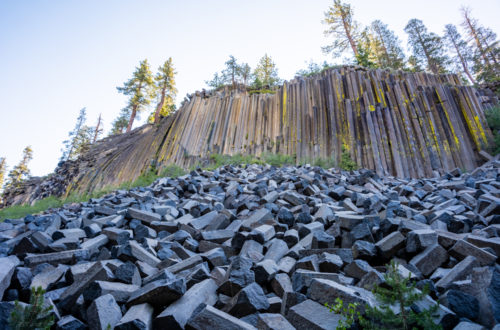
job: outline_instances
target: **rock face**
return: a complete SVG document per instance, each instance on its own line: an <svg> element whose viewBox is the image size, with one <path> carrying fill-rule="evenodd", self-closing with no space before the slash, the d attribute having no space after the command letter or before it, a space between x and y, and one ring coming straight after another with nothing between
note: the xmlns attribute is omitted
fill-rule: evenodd
<svg viewBox="0 0 500 330"><path fill-rule="evenodd" d="M333 329L342 318L322 306L340 296L345 303L358 302L362 306L379 304L370 290L376 285L384 285L385 265L393 259L399 262L399 271L417 282L417 288L428 284L433 289L431 295L416 304L415 308L425 308L439 301L440 307L436 322L449 330L465 319L491 329L499 320L500 272L497 255L500 233L499 203L500 161L493 160L470 173L462 174L458 169L445 173L441 178L411 180L383 177L365 169L348 173L308 166L276 168L269 165L227 166L211 171L197 170L176 179L161 178L148 187L116 191L100 198L51 210L44 214L4 220L0 227L0 278L3 312L0 316L0 324L5 324L15 299L28 303L30 287L40 285L47 290L46 300L53 305L58 327L104 329L109 326L121 329L259 329L296 328Z"/></svg>
<svg viewBox="0 0 500 330"><path fill-rule="evenodd" d="M212 154L249 154L258 156L264 153L296 155L298 163L305 160L319 158L332 158L339 164L344 146L359 167L370 168L380 175L394 175L402 178L432 177L435 172L443 173L458 167L471 170L482 161L478 151L485 149L492 137L483 115L483 102L487 106L496 100L471 87L462 86L458 76L368 70L357 67L345 67L327 70L313 77L299 77L276 88L271 93L251 94L241 87L213 92L198 92L190 96L176 113L164 119L157 126L145 125L125 134L106 138L92 146L89 152L76 161L63 163L46 179L33 179L17 189L6 193L5 203L9 205L31 202L48 196L74 192L88 192L134 180L153 166L160 171L171 163L187 168L198 162L205 163ZM307 222L307 216L303 215L298 220Z"/></svg>

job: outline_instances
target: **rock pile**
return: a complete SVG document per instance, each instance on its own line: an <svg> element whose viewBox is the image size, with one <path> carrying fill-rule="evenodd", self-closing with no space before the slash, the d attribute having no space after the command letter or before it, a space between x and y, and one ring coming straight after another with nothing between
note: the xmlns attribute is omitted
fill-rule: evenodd
<svg viewBox="0 0 500 330"><path fill-rule="evenodd" d="M500 269L497 259L500 249L500 161L493 160L469 174L463 174L457 169L440 178L412 180L378 177L372 171L334 172L310 166L275 168L270 166L224 167L212 172L197 170L177 179L161 178L149 187L115 192L104 197L50 211L43 215L7 220L0 224L0 328L4 329L15 300L28 303L30 287L41 287L46 290L46 303L52 305L58 329L105 329L109 326L118 329L334 329L341 318L323 306L339 297L346 303L379 304L370 290L376 285L383 285L385 266L390 260L398 260L401 274L412 277L420 288L427 284L431 289L430 295L415 308L423 308L439 302L439 316L434 320L445 328L492 327L500 321Z"/></svg>

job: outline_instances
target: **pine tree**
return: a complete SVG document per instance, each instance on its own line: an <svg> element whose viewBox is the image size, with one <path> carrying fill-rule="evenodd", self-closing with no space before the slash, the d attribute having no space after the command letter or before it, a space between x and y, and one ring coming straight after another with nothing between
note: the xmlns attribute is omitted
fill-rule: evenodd
<svg viewBox="0 0 500 330"><path fill-rule="evenodd" d="M384 68L389 68L397 70L404 68L405 62L405 56L400 41L394 32L389 29L387 25L378 20L371 23L370 29L372 34L374 52L377 59L376 61L379 67Z"/></svg>
<svg viewBox="0 0 500 330"><path fill-rule="evenodd" d="M444 39L447 45L450 50L454 55L455 62L461 66L463 71L467 76L472 83L475 84L475 80L471 73L469 69L469 65L473 57L472 51L465 41L463 40L461 36L458 32L455 25L451 24L446 24L444 34Z"/></svg>
<svg viewBox="0 0 500 330"><path fill-rule="evenodd" d="M214 89L217 89L223 86L224 86L224 79L219 73L215 73L212 80L205 81L206 85Z"/></svg>
<svg viewBox="0 0 500 330"><path fill-rule="evenodd" d="M444 73L446 72L446 66L449 60L444 52L443 44L441 39L436 33L429 32L421 20L415 19L411 19L405 27L405 31L408 35L408 42L413 52L413 55L419 63L425 63L428 70L435 74Z"/></svg>
<svg viewBox="0 0 500 330"><path fill-rule="evenodd" d="M242 83L246 86L249 81L250 81L252 74L252 70L248 63L244 63L238 67L238 78L239 76L242 80Z"/></svg>
<svg viewBox="0 0 500 330"><path fill-rule="evenodd" d="M471 10L468 8L462 8L462 12L463 20L461 25L465 30L468 38L467 42L474 44L474 65L473 67L477 77L477 80L481 82L491 82L500 80L500 66L499 62L500 54L500 48L496 39L496 34L491 30L480 25L478 21L471 16Z"/></svg>
<svg viewBox="0 0 500 330"><path fill-rule="evenodd" d="M23 156L20 162L9 172L8 176L8 180L7 187L17 187L25 180L29 177L30 173L28 166L29 161L33 158L33 152L32 147L28 146L23 149Z"/></svg>
<svg viewBox="0 0 500 330"><path fill-rule="evenodd" d="M167 116L176 109L174 104L177 91L175 87L175 75L176 73L174 69L171 56L167 60L163 65L159 67L158 72L154 79L155 79L155 87L157 91L158 101L155 111L153 115L153 120L148 120L149 122L158 123L161 116Z"/></svg>
<svg viewBox="0 0 500 330"><path fill-rule="evenodd" d="M131 79L124 83L124 87L117 87L117 90L125 95L130 96L127 107L130 109L130 116L127 127L126 132L130 131L136 116L140 112L148 105L149 105L154 95L154 79L147 60L143 60L136 69Z"/></svg>
<svg viewBox="0 0 500 330"><path fill-rule="evenodd" d="M361 36L358 41L358 45L357 47L358 51L358 55L355 56L355 60L358 65L369 68L376 68L380 66L377 63L376 53L374 47L374 37L367 28L361 34Z"/></svg>
<svg viewBox="0 0 500 330"><path fill-rule="evenodd" d="M393 262L388 266L387 272L384 276L386 285L390 288L385 288L377 286L374 290L375 297L379 303L379 307L366 306L366 317L358 319L363 329L413 329L417 327L424 329L440 329L440 326L435 324L432 318L438 308L437 303L429 309L416 312L411 307L416 303L423 300L428 294L428 287L421 291L416 288L416 283L411 281L410 277L405 278L399 274L397 263ZM392 306L396 306L399 310L398 315L393 311Z"/></svg>
<svg viewBox="0 0 500 330"><path fill-rule="evenodd" d="M225 62L226 68L223 70L222 74L227 84L231 84L234 86L236 85L239 71L240 71L240 67L237 62L236 58L232 55L230 55L228 61Z"/></svg>
<svg viewBox="0 0 500 330"><path fill-rule="evenodd" d="M411 55L408 59L408 68L407 70L411 72L419 72L423 71L423 69L420 62L415 56Z"/></svg>
<svg viewBox="0 0 500 330"><path fill-rule="evenodd" d="M333 6L329 7L328 11L324 13L325 17L323 21L328 27L324 32L325 35L333 37L333 43L323 48L324 53L331 53L334 57L339 56L343 53L350 47L353 51L354 57L358 57L358 47L357 45L360 35L358 24L353 18L354 13L351 5L347 3L343 3L339 0L334 0Z"/></svg>
<svg viewBox="0 0 500 330"><path fill-rule="evenodd" d="M131 116L131 111L129 107L127 107L122 109L118 117L114 120L112 124L112 128L109 135L116 135L124 133L124 131L127 127L129 120Z"/></svg>
<svg viewBox="0 0 500 330"><path fill-rule="evenodd" d="M6 169L7 164L6 163L6 158L4 157L0 157L0 191L2 191L2 188L4 184Z"/></svg>
<svg viewBox="0 0 500 330"><path fill-rule="evenodd" d="M86 108L82 108L77 119L74 130L68 133L69 139L64 141L63 140L64 148L60 151L62 151L62 155L60 161L74 160L84 153L88 150L95 136L97 139L96 133L98 133L99 127L93 128L86 125Z"/></svg>
<svg viewBox="0 0 500 330"><path fill-rule="evenodd" d="M278 71L276 65L273 61L271 57L266 54L260 59L254 73L255 79L259 81L261 85L268 86L273 86L279 83L280 79L278 76Z"/></svg>
<svg viewBox="0 0 500 330"><path fill-rule="evenodd" d="M307 67L306 69L302 69L296 72L295 76L310 76L316 74L318 74L327 69L333 67L325 61L321 64L316 63L311 60L307 63Z"/></svg>
<svg viewBox="0 0 500 330"><path fill-rule="evenodd" d="M45 307L44 300L44 295L45 291L41 287L33 288L31 289L30 304L24 307L19 304L17 300L11 314L9 320L9 327L13 330L34 330L43 329L50 330L54 323L54 316L51 312L53 308L51 305Z"/></svg>

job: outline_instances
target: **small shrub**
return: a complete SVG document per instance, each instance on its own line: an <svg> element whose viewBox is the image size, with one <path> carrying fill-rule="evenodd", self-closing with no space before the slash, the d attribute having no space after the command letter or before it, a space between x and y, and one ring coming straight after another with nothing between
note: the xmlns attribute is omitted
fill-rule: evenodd
<svg viewBox="0 0 500 330"><path fill-rule="evenodd" d="M344 145L342 148L341 159L339 166L341 169L349 171L358 169L357 168L357 165L352 159L347 149L346 149Z"/></svg>
<svg viewBox="0 0 500 330"><path fill-rule="evenodd" d="M493 134L494 141L492 146L491 146L489 151L494 155L500 154L500 105L492 108L485 111L485 115L489 126Z"/></svg>
<svg viewBox="0 0 500 330"><path fill-rule="evenodd" d="M410 276L406 278L402 276L398 271L398 264L393 261L388 267L387 273L384 276L386 283L391 289L388 289L376 286L373 291L379 304L377 307L366 306L366 318L361 318L360 323L363 329L404 329L404 330L417 328L424 329L441 329L441 326L435 324L432 318L440 305L436 304L428 310L423 310L418 313L413 310L411 306L425 298L430 290L426 287L420 292L416 287L416 283L411 283ZM392 306L396 306L399 310L398 315L393 311Z"/></svg>
<svg viewBox="0 0 500 330"><path fill-rule="evenodd" d="M21 306L18 301L15 301L15 306L11 313L9 321L9 325L12 330L50 329L54 323L54 315L51 314L52 306L44 307L44 291L41 286L36 288L32 288L29 305L25 307Z"/></svg>
<svg viewBox="0 0 500 330"><path fill-rule="evenodd" d="M351 328L354 323L358 320L363 319L359 311L357 311L358 307L359 307L359 303L349 303L347 307L345 307L342 300L337 297L335 301L335 305L330 305L326 302L325 305L330 311L341 315L346 319L340 320L335 330L346 330Z"/></svg>
<svg viewBox="0 0 500 330"><path fill-rule="evenodd" d="M272 153L264 153L261 157L264 163L274 166L279 167L286 165L293 165L296 163L296 159L295 155L274 154Z"/></svg>
<svg viewBox="0 0 500 330"><path fill-rule="evenodd" d="M335 167L335 161L332 156L332 158L316 158L313 163L314 166L318 166L324 169L329 169L333 167Z"/></svg>
<svg viewBox="0 0 500 330"><path fill-rule="evenodd" d="M160 176L161 177L167 177L176 178L180 176L182 176L186 174L186 171L182 168L176 165L168 165L161 171Z"/></svg>

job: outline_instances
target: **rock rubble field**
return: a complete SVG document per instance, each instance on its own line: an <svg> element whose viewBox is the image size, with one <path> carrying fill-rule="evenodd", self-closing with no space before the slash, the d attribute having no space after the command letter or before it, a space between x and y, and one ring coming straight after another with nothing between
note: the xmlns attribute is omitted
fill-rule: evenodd
<svg viewBox="0 0 500 330"><path fill-rule="evenodd" d="M492 160L470 173L462 173L458 168L438 178L404 180L391 177L380 177L370 170L346 172L308 166L275 168L268 165L226 166L213 171L196 170L179 178L161 178L148 187L114 192L103 197L19 219L7 219L0 224L0 329L6 329L15 300L28 304L32 286L45 289L45 304L53 306L56 329L334 329L343 316L328 311L325 303L332 304L338 296L346 303L375 306L379 303L371 291L375 285L384 285L384 274L391 259L398 262L398 272L416 282L418 288L430 287L430 294L418 304L420 308L440 303L435 321L445 329L474 329L493 328L500 320L500 268L497 257L500 252L500 161Z"/></svg>

